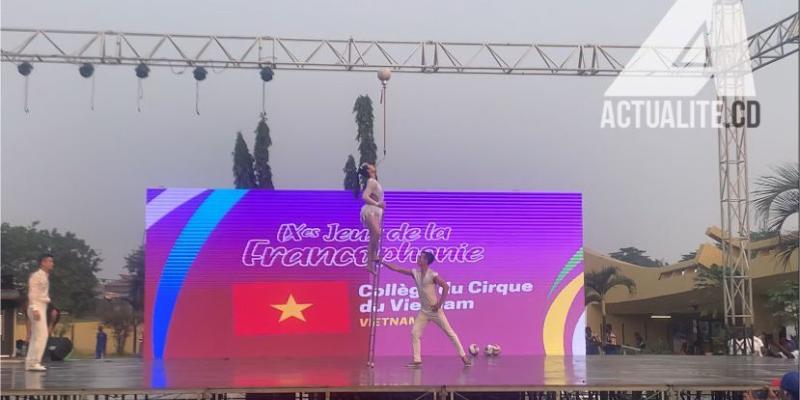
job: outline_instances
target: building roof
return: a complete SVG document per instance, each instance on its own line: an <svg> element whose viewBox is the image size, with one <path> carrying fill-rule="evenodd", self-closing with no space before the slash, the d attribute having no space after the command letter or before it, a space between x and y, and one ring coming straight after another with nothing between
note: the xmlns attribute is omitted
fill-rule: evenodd
<svg viewBox="0 0 800 400"><path fill-rule="evenodd" d="M126 297L130 292L133 276L130 274L120 274L118 279L100 279L98 292L100 293L100 297L107 299L112 299Z"/></svg>
<svg viewBox="0 0 800 400"><path fill-rule="evenodd" d="M644 312L652 314L667 313L683 310L688 313L704 307L720 304L722 295L721 290L714 288L696 288L695 279L700 270L722 265L722 251L713 243L704 243L699 246L693 259L659 267L643 267L618 260L586 248L584 264L587 271L598 270L606 266L616 266L621 273L636 282L636 291L631 295L625 287L614 288L607 294L606 301L608 311L617 314L639 314ZM780 264L775 256L777 247L780 243L780 238L770 238L751 243L751 274L754 292L762 291L781 281L797 279L798 266L797 257L792 257L789 265ZM717 240L721 237L719 228L712 227L705 231L710 238Z"/></svg>

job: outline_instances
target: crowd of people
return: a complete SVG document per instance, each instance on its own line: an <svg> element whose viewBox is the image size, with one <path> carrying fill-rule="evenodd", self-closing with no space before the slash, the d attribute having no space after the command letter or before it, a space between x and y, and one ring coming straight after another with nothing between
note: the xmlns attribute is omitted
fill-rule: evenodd
<svg viewBox="0 0 800 400"><path fill-rule="evenodd" d="M603 336L604 336L603 340L601 341L599 336L594 334L590 326L586 326L585 330L586 346L586 354L590 355L595 354L600 354L602 349L603 354L621 354L622 347L619 343L616 335L611 324L606 324ZM637 342L637 348L641 345L640 349L644 349L644 342L638 332L636 332Z"/></svg>
<svg viewBox="0 0 800 400"><path fill-rule="evenodd" d="M746 355L752 354L758 356L791 359L800 359L800 354L796 335L790 338L785 330L781 330L778 335L778 341L773 334L762 333L752 337L752 343L747 343L741 334L728 341L729 354Z"/></svg>
<svg viewBox="0 0 800 400"><path fill-rule="evenodd" d="M788 335L784 329L779 332L777 340L773 334L762 333L752 338L752 343L747 343L741 334L729 340L727 354L745 355L751 355L789 359L800 359L797 337ZM636 352L648 350L645 340L639 332L634 332L634 344L627 346L619 342L611 324L607 324L605 328L602 341L599 335L595 334L589 326L585 327L586 354L620 354L623 348ZM688 336L678 336L672 352L683 355L703 355L712 354L710 346L700 334L695 334Z"/></svg>

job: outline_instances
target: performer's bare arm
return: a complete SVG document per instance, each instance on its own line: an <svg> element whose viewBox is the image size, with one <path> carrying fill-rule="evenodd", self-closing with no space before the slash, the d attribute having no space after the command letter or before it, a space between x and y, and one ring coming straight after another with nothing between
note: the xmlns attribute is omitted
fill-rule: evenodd
<svg viewBox="0 0 800 400"><path fill-rule="evenodd" d="M434 282L442 288L442 293L439 297L438 301L432 308L432 312L437 312L441 307L444 303L449 292L449 285L443 280L438 276L434 277Z"/></svg>
<svg viewBox="0 0 800 400"><path fill-rule="evenodd" d="M382 262L383 266L384 265L391 270L396 272L410 276L413 276L411 270L405 269L406 268L401 268L393 264Z"/></svg>

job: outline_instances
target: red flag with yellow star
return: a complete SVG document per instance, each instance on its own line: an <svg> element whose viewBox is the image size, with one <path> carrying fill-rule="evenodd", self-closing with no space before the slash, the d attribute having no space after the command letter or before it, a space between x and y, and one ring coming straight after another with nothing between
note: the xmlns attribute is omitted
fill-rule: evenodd
<svg viewBox="0 0 800 400"><path fill-rule="evenodd" d="M282 281L278 282L243 284L233 285L233 309L234 329L235 335L269 335L331 333L346 333L350 331L350 308L347 283L334 281L317 282L311 281Z"/></svg>

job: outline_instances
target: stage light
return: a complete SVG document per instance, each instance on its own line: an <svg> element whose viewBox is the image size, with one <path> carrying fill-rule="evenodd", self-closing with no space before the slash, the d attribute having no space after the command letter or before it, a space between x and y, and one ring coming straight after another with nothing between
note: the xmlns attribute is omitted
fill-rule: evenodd
<svg viewBox="0 0 800 400"><path fill-rule="evenodd" d="M143 79L147 78L149 75L150 69L146 64L142 63L140 63L135 69L136 75L138 78Z"/></svg>
<svg viewBox="0 0 800 400"><path fill-rule="evenodd" d="M31 63L27 62L24 62L19 65L18 66L18 71L21 75L25 76L29 76L33 69L33 67Z"/></svg>
<svg viewBox="0 0 800 400"><path fill-rule="evenodd" d="M193 71L194 78L198 81L202 81L206 79L207 74L207 70L203 67L196 67Z"/></svg>
<svg viewBox="0 0 800 400"><path fill-rule="evenodd" d="M669 315L651 315L650 319L671 319L671 316Z"/></svg>
<svg viewBox="0 0 800 400"><path fill-rule="evenodd" d="M261 68L260 73L261 78L264 82L268 82L272 80L274 75L274 74L273 70L269 67L265 67Z"/></svg>
<svg viewBox="0 0 800 400"><path fill-rule="evenodd" d="M79 71L80 75L84 78L88 78L92 76L94 72L94 68L93 64L89 63L84 63L79 67Z"/></svg>

